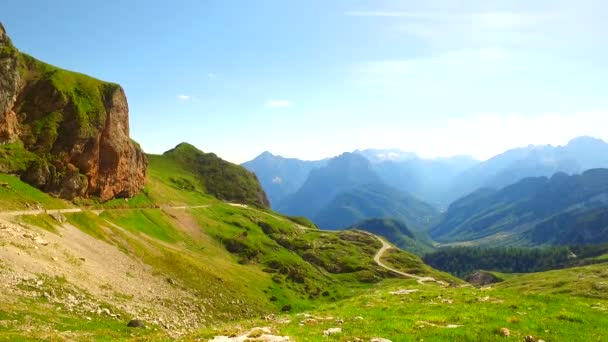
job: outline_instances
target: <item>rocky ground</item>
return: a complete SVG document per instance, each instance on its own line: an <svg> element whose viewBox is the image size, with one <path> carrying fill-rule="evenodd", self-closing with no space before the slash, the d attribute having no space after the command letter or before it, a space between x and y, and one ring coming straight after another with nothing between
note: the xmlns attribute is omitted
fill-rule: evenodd
<svg viewBox="0 0 608 342"><path fill-rule="evenodd" d="M164 329L174 337L203 326L209 317L206 313L213 300L199 298L180 286L175 280L156 275L149 266L109 244L92 238L71 225L63 223L59 235L20 223L3 219L0 223L0 283L2 287L0 300L9 302L25 298L43 298L58 310L65 310L78 315L87 320L93 320L102 315L127 323L132 319L139 319L151 326ZM0 321L3 326L13 323Z"/></svg>

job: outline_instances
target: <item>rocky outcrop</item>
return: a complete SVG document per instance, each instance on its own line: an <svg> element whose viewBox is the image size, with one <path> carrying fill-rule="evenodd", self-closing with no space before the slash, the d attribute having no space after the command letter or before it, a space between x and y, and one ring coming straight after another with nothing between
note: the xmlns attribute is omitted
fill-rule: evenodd
<svg viewBox="0 0 608 342"><path fill-rule="evenodd" d="M141 148L129 138L128 102L123 89L118 85L101 81L84 75L57 68L20 53L13 46L4 29L0 26L0 123L0 144L13 144L22 147L28 153L23 163L13 163L21 167L9 171L20 174L23 180L43 190L64 198L96 196L103 200L119 197L130 197L136 194L143 188L147 163Z"/></svg>
<svg viewBox="0 0 608 342"><path fill-rule="evenodd" d="M20 75L18 69L18 54L4 28L0 22L0 143L5 142L11 142L15 140L17 136L17 126L18 126L16 114L12 110L17 98L18 89L20 82Z"/></svg>
<svg viewBox="0 0 608 342"><path fill-rule="evenodd" d="M468 283L479 286L484 286L500 282L502 282L502 280L491 273L483 271L477 271L467 276L465 279Z"/></svg>

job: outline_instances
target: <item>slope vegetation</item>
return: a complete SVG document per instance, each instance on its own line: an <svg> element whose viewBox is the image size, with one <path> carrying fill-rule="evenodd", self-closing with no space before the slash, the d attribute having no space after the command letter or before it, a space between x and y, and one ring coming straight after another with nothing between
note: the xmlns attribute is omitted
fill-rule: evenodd
<svg viewBox="0 0 608 342"><path fill-rule="evenodd" d="M313 221L322 228L331 229L338 229L348 227L362 220L369 218L393 218L404 222L414 230L418 231L429 227L438 214L433 207L405 193L380 183L358 186L348 191L338 194L326 207L313 217Z"/></svg>
<svg viewBox="0 0 608 342"><path fill-rule="evenodd" d="M91 77L52 66L16 50L0 23L0 114L0 172L19 174L24 181L38 188L64 198L87 197L93 196L106 200L116 197L132 197L142 189L145 177L146 161L141 148L129 138L128 105L123 89L117 84L101 81Z"/></svg>
<svg viewBox="0 0 608 342"><path fill-rule="evenodd" d="M373 261L382 244L374 237L358 231L326 232L304 227L288 218L254 206L229 204L210 196L199 173L174 155L151 156L146 187L142 193L131 199L118 199L101 203L90 201L78 202L82 207L50 197L27 185L14 176L1 175L8 185L0 188L3 194L13 194L15 201L0 201L0 277L6 286L0 294L0 337L11 339L62 339L77 340L134 338L152 340L183 336L194 330L218 325L227 322L283 312L297 312L352 296L365 291L384 279L398 277ZM425 266L419 259L394 249L394 254L408 260L409 267L419 269L422 275L448 278ZM130 329L125 326L131 319L139 319L152 329ZM52 208L64 208L62 213L45 211Z"/></svg>
<svg viewBox="0 0 608 342"><path fill-rule="evenodd" d="M608 270L604 264L512 277L494 287L476 288L471 286L463 287L443 287L435 283L420 284L414 280L388 280L381 283L371 291L333 303L325 304L304 313L277 317L271 321L249 321L201 331L192 337L204 339L226 334L237 334L242 331L248 331L255 326L264 326L277 335L290 337L295 341L341 341L385 339L392 341L498 341L503 340L526 341L568 341L572 340L605 341L604 325L608 324L608 306L606 286L608 277Z"/></svg>
<svg viewBox="0 0 608 342"><path fill-rule="evenodd" d="M438 225L431 230L432 237L441 242L459 242L475 240L474 244L493 245L502 245L511 244L526 245L592 243L608 242L606 231L605 207L608 202L608 169L595 169L587 171L580 175L569 176L560 172L551 177L528 178L499 191L489 190L481 190L453 203Z"/></svg>
<svg viewBox="0 0 608 342"><path fill-rule="evenodd" d="M173 149L164 153L164 157L171 159L178 163L183 168L191 172L200 182L204 186L204 190L208 193L222 200L251 205L261 208L267 208L269 204L267 197L256 176L242 167L225 161L218 157L212 153L204 153L188 143L182 143ZM181 185L184 189L193 186L187 182ZM182 180L175 178L173 181L179 184Z"/></svg>
<svg viewBox="0 0 608 342"><path fill-rule="evenodd" d="M374 218L361 221L348 228L351 229L360 229L383 237L400 248L415 254L420 255L433 251L434 249L430 243L421 235L424 234L419 232L413 233L403 222L393 219L388 219Z"/></svg>

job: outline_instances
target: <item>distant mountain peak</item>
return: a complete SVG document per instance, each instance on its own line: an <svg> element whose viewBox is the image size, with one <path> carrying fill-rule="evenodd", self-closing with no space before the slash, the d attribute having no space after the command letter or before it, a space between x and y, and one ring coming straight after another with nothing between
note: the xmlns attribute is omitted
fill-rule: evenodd
<svg viewBox="0 0 608 342"><path fill-rule="evenodd" d="M268 151L264 151L258 157L254 158L257 159L274 158L279 156L276 156L270 152Z"/></svg>
<svg viewBox="0 0 608 342"><path fill-rule="evenodd" d="M595 138L590 136L581 136L572 139L568 142L568 146L581 145L586 145L584 146L591 145L606 145L606 141L605 143L602 139Z"/></svg>
<svg viewBox="0 0 608 342"><path fill-rule="evenodd" d="M368 149L360 150L358 149L352 152L355 154L361 155L367 158L370 162L375 163L380 163L390 161L405 161L419 158L417 154L412 152L406 152L401 150L397 148L391 148L389 149Z"/></svg>

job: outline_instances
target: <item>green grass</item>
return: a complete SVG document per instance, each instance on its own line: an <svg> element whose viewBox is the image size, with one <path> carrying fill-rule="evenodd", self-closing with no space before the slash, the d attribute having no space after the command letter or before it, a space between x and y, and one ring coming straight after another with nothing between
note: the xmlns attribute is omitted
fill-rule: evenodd
<svg viewBox="0 0 608 342"><path fill-rule="evenodd" d="M263 190L255 175L247 170L243 167L223 160L212 153L205 153L199 150L195 147L186 143L181 143L173 149L164 153L163 158L171 160L195 177L196 182L189 178L183 178L173 174L170 179L174 184L178 188L189 191L189 189L198 186L203 186L206 192L221 200L238 203L251 205L260 208L269 208L269 203Z"/></svg>
<svg viewBox="0 0 608 342"><path fill-rule="evenodd" d="M69 223L70 223L89 235L97 239L108 242L107 234L103 227L108 225L105 222L92 212L82 212L80 213L70 213L65 215Z"/></svg>
<svg viewBox="0 0 608 342"><path fill-rule="evenodd" d="M62 200L54 198L31 186L23 182L17 177L13 175L4 174L0 173L0 184L6 184L1 186L0 187L0 210L24 210L30 208L34 205L38 204L42 205L45 209L59 209L69 207L68 203Z"/></svg>
<svg viewBox="0 0 608 342"><path fill-rule="evenodd" d="M213 197L207 194L204 187L192 173L187 171L175 161L160 155L147 155L149 164L147 174L148 179L146 186L149 198L155 203L162 206L193 205L206 205L213 201ZM180 183L175 183L175 179L181 180L190 184L194 187L186 190L180 187Z"/></svg>
<svg viewBox="0 0 608 342"><path fill-rule="evenodd" d="M462 283L462 281L447 273L439 271L427 265L417 256L395 248L387 250L382 259L382 262L388 266L397 270L407 273L419 276L429 276L434 278L437 280L441 280L450 283L456 283L454 284Z"/></svg>
<svg viewBox="0 0 608 342"><path fill-rule="evenodd" d="M30 164L38 160L38 157L34 154L26 150L21 142L15 142L13 143L0 145L0 172L12 173L23 172L28 168Z"/></svg>
<svg viewBox="0 0 608 342"><path fill-rule="evenodd" d="M33 116L35 121L29 122L31 132L36 140L43 139L36 144L40 146L47 146L57 138L60 123L64 118L73 117L77 123L77 132L71 132L76 134L81 138L92 137L105 124L106 114L104 100L106 96L116 90L119 86L115 84L98 80L89 76L75 72L64 70L40 61L26 54L21 54L21 64L26 71L24 77L30 82L43 82L52 86L61 98L61 102L70 105L68 110L64 108L58 108L61 112L55 111L48 113L39 113ZM21 109L35 112L35 108L26 108ZM25 96L35 96L35 94L28 94ZM37 134L44 133L42 136Z"/></svg>
<svg viewBox="0 0 608 342"><path fill-rule="evenodd" d="M474 288L443 288L433 285L421 285L412 280L386 280L365 294L322 306L309 313L318 318L331 317L327 320L319 319L315 322L302 324L304 317L296 315L288 316L291 322L287 324L272 324L276 334L291 336L296 341L345 341L357 338L367 340L378 336L394 341L489 341L506 339L498 334L499 328L509 328L512 340L521 341L529 334L548 341L606 341L605 329L608 319L606 302L598 304L597 300L559 295L546 296L505 289L497 289L490 291L481 291ZM208 338L226 331L227 326L220 326L202 331L194 337ZM323 330L340 326L342 334L329 337L323 337ZM232 325L244 330L252 326L261 326L262 322L250 321ZM418 292L407 295L394 295L389 293L400 289L417 289ZM454 328L447 328L448 325L460 325Z"/></svg>
<svg viewBox="0 0 608 342"><path fill-rule="evenodd" d="M471 287L440 287L434 284L418 284L415 280L398 277L374 264L373 257L381 245L377 239L357 231L333 232L300 229L297 225L309 225L305 220L284 217L267 210L231 206L208 195L198 177L170 158L151 156L146 191L130 201L117 200L106 203L84 202L92 207L125 209L104 211L99 215L89 212L65 214L69 222L93 238L103 241L144 264L151 274L168 279L178 287L189 292L204 312L208 328L186 336L185 340L204 339L228 331L241 331L253 326L271 326L276 333L290 336L297 341L342 341L380 337L396 341L470 341L501 340L496 330L505 327L511 330L512 340L522 340L528 334L550 341L575 340L602 341L608 321L608 267L601 264L557 271L523 275L503 275L504 281L487 292ZM0 301L0 328L0 340L42 340L66 338L76 340L167 340L162 330L128 330L125 321L96 316L90 321L46 302L44 298L23 296ZM26 203L66 206L66 202L54 199L24 184L14 176L0 175L16 193L0 192L0 208L24 209ZM429 268L417 256L391 248L382 261L395 269L423 276L429 276L457 285L463 284L449 275ZM62 233L49 216L20 217L21 222ZM283 324L258 319L270 313L285 316L291 322ZM334 317L302 325L302 311L318 317ZM323 330L341 326L343 334L323 338ZM208 205L202 208L170 210L159 206ZM398 296L389 293L401 289L419 289L415 293ZM62 290L60 278L48 284ZM463 325L453 329L441 327L449 324ZM116 294L123 300L129 300L123 294Z"/></svg>
<svg viewBox="0 0 608 342"><path fill-rule="evenodd" d="M142 209L140 210L127 210L105 211L100 215L100 219L107 220L120 226L132 232L139 232L162 241L173 243L183 239L174 226L169 217L158 209Z"/></svg>
<svg viewBox="0 0 608 342"><path fill-rule="evenodd" d="M41 215L28 215L22 216L18 219L24 224L36 226L43 229L55 234L59 234L58 225L59 223L49 215L43 214Z"/></svg>
<svg viewBox="0 0 608 342"><path fill-rule="evenodd" d="M510 289L524 293L545 294L565 294L576 297L594 298L604 300L608 300L608 264L592 265L544 272L540 273L524 274L509 278L498 285L499 288Z"/></svg>
<svg viewBox="0 0 608 342"><path fill-rule="evenodd" d="M72 312L63 305L50 303L44 296L33 296L0 301L0 319L3 323L0 327L0 341L57 341L70 340L83 341L87 340L104 341L148 340L165 341L170 341L166 333L154 326L149 329L136 329L128 328L123 320L113 319L107 316L93 313L87 314L91 319L84 319L82 315ZM62 279L44 277L44 291L57 293L61 296L65 296L69 293L86 293L85 289L74 289ZM112 312L121 312L113 307ZM32 329L33 326L42 328Z"/></svg>

